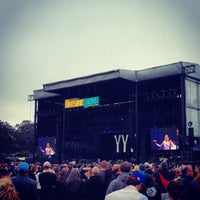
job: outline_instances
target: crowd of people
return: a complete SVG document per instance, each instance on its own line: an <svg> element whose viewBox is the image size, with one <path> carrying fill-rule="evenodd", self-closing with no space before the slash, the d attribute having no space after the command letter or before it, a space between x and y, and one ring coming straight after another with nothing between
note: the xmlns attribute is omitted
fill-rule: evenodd
<svg viewBox="0 0 200 200"><path fill-rule="evenodd" d="M31 164L24 161L13 163L6 163L4 162L0 163L0 200L53 200L57 199L62 200L132 200L187 200L198 199L200 195L200 165L170 163L167 159L163 159L160 163L155 163L147 162L138 164L125 161L107 162L109 161L104 160L77 162L67 162L60 164L54 164L47 161L43 163L38 162Z"/></svg>

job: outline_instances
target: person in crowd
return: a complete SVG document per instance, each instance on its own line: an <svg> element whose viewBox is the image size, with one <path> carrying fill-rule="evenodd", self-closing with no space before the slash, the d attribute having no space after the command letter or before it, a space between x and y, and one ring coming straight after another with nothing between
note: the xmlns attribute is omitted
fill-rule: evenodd
<svg viewBox="0 0 200 200"><path fill-rule="evenodd" d="M199 195L200 197L200 188L199 188L197 183L194 179L193 173L194 173L193 169L191 165L182 165L181 168L181 176L179 180L182 181L184 189L184 198L188 199L188 200L192 199L196 199Z"/></svg>
<svg viewBox="0 0 200 200"><path fill-rule="evenodd" d="M106 195L105 200L148 200L148 198L144 195L139 192L139 191L141 188L142 182L141 184L140 180L136 178L138 177L132 176L128 176L126 182L126 186L122 189L120 189Z"/></svg>
<svg viewBox="0 0 200 200"><path fill-rule="evenodd" d="M158 188L157 184L154 183L154 180L152 174L146 173L146 171L144 175L145 177L145 181L146 182L142 183L142 186L139 192L143 194L150 200L161 200L161 194Z"/></svg>
<svg viewBox="0 0 200 200"><path fill-rule="evenodd" d="M14 187L10 178L9 177L5 178L6 177L0 179L0 200L20 200L18 196L18 194Z"/></svg>
<svg viewBox="0 0 200 200"><path fill-rule="evenodd" d="M34 164L30 165L30 166L28 174L28 177L36 181L36 175L35 177L36 173L35 172L36 168Z"/></svg>
<svg viewBox="0 0 200 200"><path fill-rule="evenodd" d="M137 178L139 176L140 177L140 181L143 183L145 183L145 177L146 179L145 174L145 168L146 168L144 164L141 163L139 166L139 170L140 171L136 172L133 171L133 176L134 174L134 173L138 173L136 174Z"/></svg>
<svg viewBox="0 0 200 200"><path fill-rule="evenodd" d="M99 175L100 174L100 170L99 167L95 166L91 169L91 175L90 173L89 179L88 179L83 183L82 194L82 199L85 200L104 200L105 196L106 188L105 182L103 181Z"/></svg>
<svg viewBox="0 0 200 200"><path fill-rule="evenodd" d="M11 177L11 173L10 173L8 164L7 163L3 163L0 168L0 179L3 178L7 178Z"/></svg>
<svg viewBox="0 0 200 200"><path fill-rule="evenodd" d="M12 161L9 165L9 170L11 178L12 176L16 176L17 174L17 163L13 162Z"/></svg>
<svg viewBox="0 0 200 200"><path fill-rule="evenodd" d="M135 165L131 173L131 175L138 177L140 177L140 180L143 184L145 182L144 169L144 165L142 164L138 165Z"/></svg>
<svg viewBox="0 0 200 200"><path fill-rule="evenodd" d="M111 177L108 182L108 186L110 183L110 182L116 179L120 173L120 164L114 164L112 167L112 173Z"/></svg>
<svg viewBox="0 0 200 200"><path fill-rule="evenodd" d="M81 179L85 180L89 178L90 174L90 169L91 171L92 166L88 165L87 166L83 165L80 169L81 177Z"/></svg>
<svg viewBox="0 0 200 200"><path fill-rule="evenodd" d="M105 160L104 160L100 162L100 171L99 175L104 182L105 180L106 172L108 168L108 162Z"/></svg>
<svg viewBox="0 0 200 200"><path fill-rule="evenodd" d="M41 188L41 186L39 180L39 175L41 172L42 168L40 162L36 162L34 165L34 172L32 173L34 173L37 186L37 188L39 196L40 196Z"/></svg>
<svg viewBox="0 0 200 200"><path fill-rule="evenodd" d="M163 142L160 144L156 141L158 140L153 140L153 141L157 147L158 146L160 149L164 150L167 150L176 149L175 145L171 139L170 141L168 134L165 134Z"/></svg>
<svg viewBox="0 0 200 200"><path fill-rule="evenodd" d="M158 189L161 194L161 199L164 200L169 200L168 194L166 188L169 181L173 179L173 177L171 173L169 172L168 167L168 163L165 161L163 161L160 165L160 167L153 175L155 179L155 183L158 185Z"/></svg>
<svg viewBox="0 0 200 200"><path fill-rule="evenodd" d="M153 170L153 164L151 164L147 162L144 163L145 167L145 174L149 174L152 175L153 173L152 168Z"/></svg>
<svg viewBox="0 0 200 200"><path fill-rule="evenodd" d="M126 180L128 176L130 176L129 174L131 170L132 166L130 162L124 161L126 162L121 163L120 167L120 171L121 171L117 178L115 180L111 181L109 185L108 186L106 193L107 196L110 193L123 188L126 186Z"/></svg>
<svg viewBox="0 0 200 200"><path fill-rule="evenodd" d="M100 172L99 176L101 177L102 181L104 181L106 185L107 187L108 185L108 183L112 175L112 171L110 167L110 163L109 163L105 160L104 160L100 162Z"/></svg>
<svg viewBox="0 0 200 200"><path fill-rule="evenodd" d="M80 172L78 168L72 168L72 170L71 170L68 178L66 179L65 184L65 189L63 195L66 198L64 199L73 200L81 200L81 193L83 184L83 180L81 178Z"/></svg>
<svg viewBox="0 0 200 200"><path fill-rule="evenodd" d="M178 180L180 179L177 179L169 181L168 185L167 186L167 190L169 197L170 200L183 200L184 198L184 189L182 181Z"/></svg>
<svg viewBox="0 0 200 200"><path fill-rule="evenodd" d="M19 194L19 196L20 200L38 200L39 198L39 196L37 190L36 182L32 179L27 176L28 174L29 168L29 164L26 162L21 162L18 166L18 172L17 176L15 176L11 177L12 182L15 187L15 188Z"/></svg>
<svg viewBox="0 0 200 200"><path fill-rule="evenodd" d="M50 162L48 161L47 161L43 163L43 169L42 173L39 174L39 181L41 188L40 194L42 199L43 200L52 200L56 199L56 192L55 188L56 182L56 176L52 169L50 168L52 167Z"/></svg>
<svg viewBox="0 0 200 200"><path fill-rule="evenodd" d="M90 178L92 174L92 172L91 171L94 166L90 165L86 166L88 167L85 167L83 171L81 172L85 174L84 175L83 177L81 176L83 180L85 180L90 179ZM100 177L103 182L104 182L101 177ZM100 174L100 171L99 172Z"/></svg>
<svg viewBox="0 0 200 200"><path fill-rule="evenodd" d="M195 175L194 179L197 184L200 190L200 165L197 165L196 168L196 177Z"/></svg>
<svg viewBox="0 0 200 200"><path fill-rule="evenodd" d="M66 165L66 167L63 167L59 173L57 175L56 190L56 194L57 198L61 200L64 199L63 195L65 191L66 183L66 181L69 176L69 169Z"/></svg>
<svg viewBox="0 0 200 200"><path fill-rule="evenodd" d="M147 162L143 163L145 164L135 165L132 172L131 171L131 175L136 176L141 181L142 185L142 186L139 192L145 195L150 200L161 200L161 195L156 184L154 183L152 167L152 164L150 164Z"/></svg>

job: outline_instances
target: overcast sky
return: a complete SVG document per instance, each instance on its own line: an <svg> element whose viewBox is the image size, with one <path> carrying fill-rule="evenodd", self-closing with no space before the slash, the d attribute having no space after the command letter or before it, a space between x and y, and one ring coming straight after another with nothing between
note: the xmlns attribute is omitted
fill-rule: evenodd
<svg viewBox="0 0 200 200"><path fill-rule="evenodd" d="M13 125L20 123L24 120L33 120L34 103L27 100L28 95L33 93L33 90L42 89L43 84L57 81L64 80L116 69L129 69L136 70L182 61L191 62L200 64L200 0L0 0L0 120L5 121Z"/></svg>

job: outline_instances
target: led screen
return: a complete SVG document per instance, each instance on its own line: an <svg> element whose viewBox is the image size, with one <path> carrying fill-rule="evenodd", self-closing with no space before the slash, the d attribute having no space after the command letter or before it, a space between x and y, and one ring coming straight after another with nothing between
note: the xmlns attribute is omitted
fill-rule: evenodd
<svg viewBox="0 0 200 200"><path fill-rule="evenodd" d="M177 133L179 133L179 132L178 128L174 127L171 127L167 128L163 128L157 129L159 128L151 129L151 149L154 150L175 150L179 148L178 142L178 138Z"/></svg>
<svg viewBox="0 0 200 200"><path fill-rule="evenodd" d="M55 154L56 140L54 137L47 137L43 138L39 138L38 140L38 144L39 154L42 155L51 156Z"/></svg>

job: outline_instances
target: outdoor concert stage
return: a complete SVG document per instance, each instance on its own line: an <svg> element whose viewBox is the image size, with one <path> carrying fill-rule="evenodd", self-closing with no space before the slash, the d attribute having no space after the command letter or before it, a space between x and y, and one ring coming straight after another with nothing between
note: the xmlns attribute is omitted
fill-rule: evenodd
<svg viewBox="0 0 200 200"><path fill-rule="evenodd" d="M169 150L163 151L162 147L158 147L152 141L161 144L166 134L174 144L174 149L169 151L176 155L180 151L179 146L184 140L184 147L192 149L194 138L199 144L200 130L199 124L200 118L200 66L193 63L180 62L137 71L133 70L125 70L119 69L67 80L44 84L42 89L38 90L34 90L35 112L35 149L34 156L43 156L47 142L51 144L53 151L53 157L59 161L70 159L86 158L87 159L97 159L97 158L110 160L115 159L132 159L138 161L145 161L159 154L164 154L168 155ZM182 159L188 158L185 152ZM184 139L180 140L179 135Z"/></svg>

